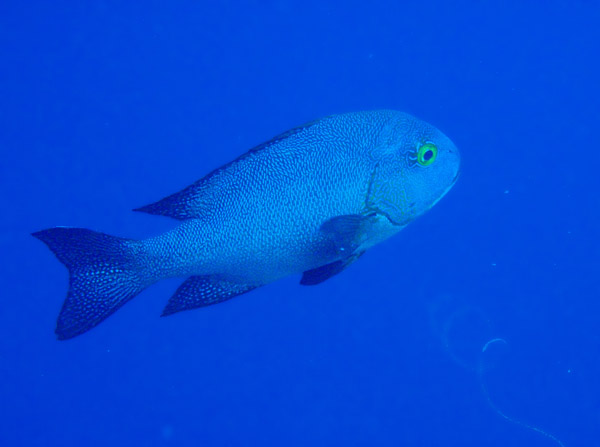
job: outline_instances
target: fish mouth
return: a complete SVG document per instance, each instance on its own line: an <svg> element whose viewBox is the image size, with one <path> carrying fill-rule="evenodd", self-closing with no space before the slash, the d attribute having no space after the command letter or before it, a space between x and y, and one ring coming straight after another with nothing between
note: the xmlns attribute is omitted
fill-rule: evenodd
<svg viewBox="0 0 600 447"><path fill-rule="evenodd" d="M459 169L456 173L456 174L451 183L450 188L455 184L460 176L461 172Z"/></svg>
<svg viewBox="0 0 600 447"><path fill-rule="evenodd" d="M443 192L432 204L428 209L429 210L430 209L438 203L452 188L457 181L460 175L460 170L458 170L451 183L450 184Z"/></svg>

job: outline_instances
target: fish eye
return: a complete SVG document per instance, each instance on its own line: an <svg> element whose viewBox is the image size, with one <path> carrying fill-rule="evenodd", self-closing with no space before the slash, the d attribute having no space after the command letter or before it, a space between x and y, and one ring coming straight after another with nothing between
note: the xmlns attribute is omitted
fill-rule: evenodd
<svg viewBox="0 0 600 447"><path fill-rule="evenodd" d="M434 144L430 143L423 144L418 150L417 157L418 163L423 166L428 166L432 164L435 160L437 156L438 150Z"/></svg>

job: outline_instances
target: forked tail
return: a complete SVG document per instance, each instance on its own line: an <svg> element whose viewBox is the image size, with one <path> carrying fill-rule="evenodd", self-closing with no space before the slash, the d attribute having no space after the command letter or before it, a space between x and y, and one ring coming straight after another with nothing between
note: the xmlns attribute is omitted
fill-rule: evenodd
<svg viewBox="0 0 600 447"><path fill-rule="evenodd" d="M138 294L152 282L144 277L143 258L140 252L140 243L134 240L119 238L85 229L57 227L33 233L34 236L44 242L62 263L68 268L70 276L68 293L57 321L56 333L59 340L68 339L84 333L97 325Z"/></svg>

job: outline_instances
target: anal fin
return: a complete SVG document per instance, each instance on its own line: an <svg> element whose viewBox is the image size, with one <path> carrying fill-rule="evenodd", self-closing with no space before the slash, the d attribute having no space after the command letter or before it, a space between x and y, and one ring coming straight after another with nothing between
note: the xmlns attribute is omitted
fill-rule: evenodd
<svg viewBox="0 0 600 447"><path fill-rule="evenodd" d="M191 276L181 284L175 293L169 300L162 313L161 316L167 316L180 311L189 310L219 303L248 292L256 288L256 286L229 282L210 276Z"/></svg>

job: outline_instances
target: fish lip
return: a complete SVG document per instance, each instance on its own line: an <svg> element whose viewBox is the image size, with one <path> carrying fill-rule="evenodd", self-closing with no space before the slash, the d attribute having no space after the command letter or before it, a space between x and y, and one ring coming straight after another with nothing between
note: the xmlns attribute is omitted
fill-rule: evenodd
<svg viewBox="0 0 600 447"><path fill-rule="evenodd" d="M451 183L441 195L434 201L432 205L427 208L428 210L434 207L447 193L451 190L458 179L460 175L460 169L456 174L454 178Z"/></svg>
<svg viewBox="0 0 600 447"><path fill-rule="evenodd" d="M454 185L457 181L460 176L461 172L459 169L456 173L456 174L451 183L451 186L455 186Z"/></svg>

